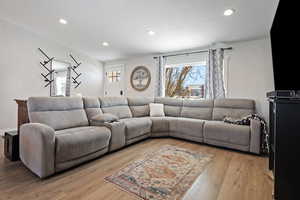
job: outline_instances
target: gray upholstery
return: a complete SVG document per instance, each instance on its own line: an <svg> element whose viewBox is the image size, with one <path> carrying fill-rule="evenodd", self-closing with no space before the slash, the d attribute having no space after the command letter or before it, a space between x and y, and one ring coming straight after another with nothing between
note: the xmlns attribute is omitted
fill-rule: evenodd
<svg viewBox="0 0 300 200"><path fill-rule="evenodd" d="M108 113L102 113L104 114L100 114L93 116L90 120L90 122L95 121L100 122L98 123L111 122L118 121L119 119L118 117L112 114Z"/></svg>
<svg viewBox="0 0 300 200"><path fill-rule="evenodd" d="M76 110L83 109L83 102L81 97L29 97L27 103L29 112L33 112L52 111L61 111Z"/></svg>
<svg viewBox="0 0 300 200"><path fill-rule="evenodd" d="M218 140L208 139L209 138L204 138L204 143L216 146L223 147L227 148L232 149L248 152L249 152L249 146L247 146L231 143L226 142Z"/></svg>
<svg viewBox="0 0 300 200"><path fill-rule="evenodd" d="M146 134L130 139L126 140L126 145L129 145L142 140L149 138L151 135L151 133L146 133Z"/></svg>
<svg viewBox="0 0 300 200"><path fill-rule="evenodd" d="M204 122L203 120L186 118L174 118L169 120L170 134L170 136L174 136L171 134L175 133L179 133L186 136L190 136L199 138L203 138L203 128Z"/></svg>
<svg viewBox="0 0 300 200"><path fill-rule="evenodd" d="M95 97L85 97L83 98L84 108L85 110L89 121L90 119L91 121L91 118L95 116L103 113L100 107L100 102L99 98Z"/></svg>
<svg viewBox="0 0 300 200"><path fill-rule="evenodd" d="M100 98L101 103L101 107L105 107L120 106L128 106L128 102L127 98L123 97L104 97Z"/></svg>
<svg viewBox="0 0 300 200"><path fill-rule="evenodd" d="M85 110L83 108L83 103L82 98L78 97L32 97L28 99L28 106L29 118L31 123L38 123L45 124L51 127L56 130L64 129L69 128L81 126L85 126L89 125Z"/></svg>
<svg viewBox="0 0 300 200"><path fill-rule="evenodd" d="M55 131L50 127L46 125L42 124L34 123L26 124L21 126L20 131L19 141L20 147L20 158L25 165L33 172L41 178L43 178L52 175L55 171Z"/></svg>
<svg viewBox="0 0 300 200"><path fill-rule="evenodd" d="M181 117L192 118L206 120L210 120L212 119L213 105L214 104L213 100L184 100L183 102L183 106L181 112Z"/></svg>
<svg viewBox="0 0 300 200"><path fill-rule="evenodd" d="M252 119L250 122L251 135L250 142L250 147L249 151L253 153L259 154L260 153L261 135L261 126L260 121Z"/></svg>
<svg viewBox="0 0 300 200"><path fill-rule="evenodd" d="M151 137L171 137L184 139L196 142L200 142L260 154L261 131L260 122L256 120L251 120L250 126L245 126L229 124L222 121L224 117L240 118L255 112L255 105L253 100L239 99L197 100L189 100L166 98L135 98L107 97L102 98L92 97L30 97L28 101L30 123L21 126L20 133L20 157L23 163L34 173L43 178L81 163L98 157L109 151L114 151L133 143ZM149 104L154 102L164 104L165 117L149 117ZM93 117L103 113L116 115L121 121L108 123L100 120L92 120Z"/></svg>
<svg viewBox="0 0 300 200"><path fill-rule="evenodd" d="M237 125L233 124L225 123L221 121L206 121L204 125L204 142L205 140L206 139L215 140L228 143L231 144L236 144L246 146L249 148L250 140L250 128L249 126Z"/></svg>
<svg viewBox="0 0 300 200"><path fill-rule="evenodd" d="M151 117L152 125L151 132L151 136L154 137L168 136L169 134L169 119L170 121L171 117Z"/></svg>
<svg viewBox="0 0 300 200"><path fill-rule="evenodd" d="M157 97L156 99L155 97L155 103L159 103L164 104L164 108L165 116L167 116L180 117L181 113L182 105L183 105L183 101L182 99L168 98Z"/></svg>
<svg viewBox="0 0 300 200"><path fill-rule="evenodd" d="M110 123L104 123L103 125L108 128L110 129L111 133L111 138L109 147L109 151L114 151L121 148L125 146L126 141L125 136L125 123L121 122L114 122Z"/></svg>
<svg viewBox="0 0 300 200"><path fill-rule="evenodd" d="M132 113L132 116L135 117L142 117L149 116L150 111L149 107L149 103L153 103L154 102L154 98L147 98L141 97L138 97L134 98L128 98L128 104Z"/></svg>
<svg viewBox="0 0 300 200"><path fill-rule="evenodd" d="M191 141L196 142L203 143L203 138L199 137L197 137L189 135L184 134L177 132L171 132L169 133L170 137L177 138L178 138Z"/></svg>
<svg viewBox="0 0 300 200"><path fill-rule="evenodd" d="M151 132L151 127L152 123L150 118L148 117L145 117L141 118L133 118L121 119L120 121L124 123L126 127L126 140L132 139L137 137Z"/></svg>
<svg viewBox="0 0 300 200"><path fill-rule="evenodd" d="M104 127L90 126L85 127L81 127L62 130L55 132L56 154L56 163L60 163L76 159L95 152L109 146L109 142L110 140L111 134L108 128Z"/></svg>
<svg viewBox="0 0 300 200"><path fill-rule="evenodd" d="M51 127L56 130L60 130L68 128L83 126L85 126L89 125L87 117L85 112L82 108L82 110L59 111L53 111L47 112L49 111L37 112L32 112L28 115L30 115L30 121L34 123L38 123L45 124Z"/></svg>
<svg viewBox="0 0 300 200"><path fill-rule="evenodd" d="M243 99L218 99L214 101L213 116L213 120L222 120L226 117L229 117L238 119L246 116L255 112L255 103L253 100Z"/></svg>
<svg viewBox="0 0 300 200"><path fill-rule="evenodd" d="M101 99L101 108L104 114L105 113L110 113L115 115L121 119L126 118L131 118L132 116L132 114L129 108L127 99L123 97L104 97L102 98Z"/></svg>
<svg viewBox="0 0 300 200"><path fill-rule="evenodd" d="M55 168L55 172L59 172L67 169L80 164L87 161L94 159L103 155L108 152L108 147L106 147L102 149L90 154L84 156L76 159L60 163L56 163Z"/></svg>

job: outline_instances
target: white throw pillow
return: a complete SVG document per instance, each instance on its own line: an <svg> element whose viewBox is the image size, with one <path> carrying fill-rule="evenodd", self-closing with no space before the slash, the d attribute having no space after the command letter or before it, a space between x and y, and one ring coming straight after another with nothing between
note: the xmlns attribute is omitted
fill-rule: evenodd
<svg viewBox="0 0 300 200"><path fill-rule="evenodd" d="M150 116L153 117L163 117L165 116L164 109L164 105L162 104L155 103L151 103L149 104L150 110Z"/></svg>

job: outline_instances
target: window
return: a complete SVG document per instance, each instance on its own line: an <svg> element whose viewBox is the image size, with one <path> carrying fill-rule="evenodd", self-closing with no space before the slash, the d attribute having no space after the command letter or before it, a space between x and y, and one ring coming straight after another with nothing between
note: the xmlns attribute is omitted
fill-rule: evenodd
<svg viewBox="0 0 300 200"><path fill-rule="evenodd" d="M121 72L119 71L109 71L111 72L107 72L106 75L106 76L110 83L111 82L119 82L120 80Z"/></svg>
<svg viewBox="0 0 300 200"><path fill-rule="evenodd" d="M165 96L170 97L193 98L205 98L205 83L206 67L206 63L200 62L202 63L182 64L174 64L165 66Z"/></svg>

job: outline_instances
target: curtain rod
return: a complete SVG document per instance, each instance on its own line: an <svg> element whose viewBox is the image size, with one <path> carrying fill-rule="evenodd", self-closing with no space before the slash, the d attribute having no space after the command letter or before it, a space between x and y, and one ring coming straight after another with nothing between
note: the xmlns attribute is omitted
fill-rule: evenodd
<svg viewBox="0 0 300 200"><path fill-rule="evenodd" d="M207 50L203 50L191 52L184 53L172 54L164 55L161 57L170 57L183 55L187 55L201 53L207 52L211 49L205 49ZM229 48L220 48L223 50L233 50L233 48L231 47L227 47ZM156 56L152 58L156 59L159 58L157 57L159 56ZM215 50L214 48L213 50Z"/></svg>

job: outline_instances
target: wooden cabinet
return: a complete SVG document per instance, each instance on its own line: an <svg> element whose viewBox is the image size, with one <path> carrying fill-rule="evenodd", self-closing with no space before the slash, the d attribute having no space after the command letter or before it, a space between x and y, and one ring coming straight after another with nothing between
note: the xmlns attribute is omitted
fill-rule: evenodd
<svg viewBox="0 0 300 200"><path fill-rule="evenodd" d="M21 100L15 99L16 102L18 106L18 117L17 122L18 132L19 134L20 127L22 124L29 123L28 111L27 106L27 100Z"/></svg>

